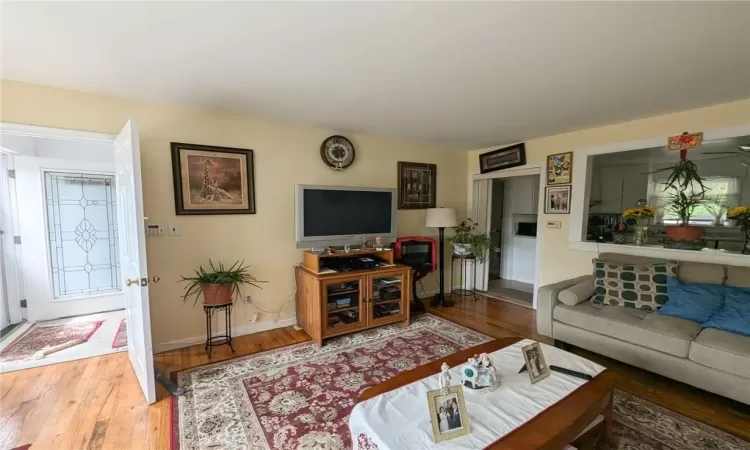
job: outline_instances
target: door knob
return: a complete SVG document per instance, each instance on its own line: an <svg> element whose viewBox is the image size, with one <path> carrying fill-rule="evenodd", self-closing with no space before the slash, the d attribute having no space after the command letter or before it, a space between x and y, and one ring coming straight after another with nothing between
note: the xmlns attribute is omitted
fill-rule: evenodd
<svg viewBox="0 0 750 450"><path fill-rule="evenodd" d="M151 282L155 283L159 283L160 279L160 277L158 276L155 276L151 277Z"/></svg>
<svg viewBox="0 0 750 450"><path fill-rule="evenodd" d="M128 286L128 287L132 285L140 286L140 281L137 279L127 279L126 282L126 286Z"/></svg>

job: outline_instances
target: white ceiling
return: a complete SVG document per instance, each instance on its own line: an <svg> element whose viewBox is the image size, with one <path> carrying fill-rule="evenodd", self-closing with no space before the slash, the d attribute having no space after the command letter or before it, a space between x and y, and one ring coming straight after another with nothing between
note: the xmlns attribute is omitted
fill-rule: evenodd
<svg viewBox="0 0 750 450"><path fill-rule="evenodd" d="M750 97L750 2L637 2L393 3L285 3L199 3L177 2L151 3L2 3L2 78L137 98L233 110L286 121L319 125L342 132L362 132L420 140L458 148L478 148Z"/></svg>

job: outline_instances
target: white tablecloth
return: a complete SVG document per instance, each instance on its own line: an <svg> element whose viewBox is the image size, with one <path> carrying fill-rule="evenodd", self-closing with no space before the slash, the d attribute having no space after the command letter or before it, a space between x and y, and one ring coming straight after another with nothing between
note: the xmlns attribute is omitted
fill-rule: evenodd
<svg viewBox="0 0 750 450"><path fill-rule="evenodd" d="M518 373L524 362L521 348L535 341L524 340L511 346L492 353L491 357L500 377L500 387L494 391L482 393L467 388L463 390L471 431L470 435L460 437L436 444L433 438L426 392L440 388L437 375L426 378L381 395L356 405L350 417L349 424L353 446L357 450L359 437L363 434L381 450L456 449L482 449L509 433L587 382L582 379L554 372L547 378L532 385L527 372ZM596 376L606 368L585 359L542 343L542 348L547 363ZM461 384L460 365L451 369L452 384Z"/></svg>

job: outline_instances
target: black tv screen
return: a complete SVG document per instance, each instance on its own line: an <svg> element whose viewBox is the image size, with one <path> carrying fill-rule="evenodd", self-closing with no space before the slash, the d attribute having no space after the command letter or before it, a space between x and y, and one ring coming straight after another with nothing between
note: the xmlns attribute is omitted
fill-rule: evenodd
<svg viewBox="0 0 750 450"><path fill-rule="evenodd" d="M303 192L304 209L303 214L303 236L308 237L338 236L342 235L391 234L393 192L386 191L334 190L307 188Z"/></svg>

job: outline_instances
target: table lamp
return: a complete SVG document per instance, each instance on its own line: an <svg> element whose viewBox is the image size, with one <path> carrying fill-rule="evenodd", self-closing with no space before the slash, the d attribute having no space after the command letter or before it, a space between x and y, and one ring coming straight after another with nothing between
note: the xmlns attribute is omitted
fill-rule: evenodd
<svg viewBox="0 0 750 450"><path fill-rule="evenodd" d="M454 227L458 225L455 208L429 208L427 211L425 226L429 228L438 228L439 232L439 247L438 251L439 259L439 292L431 301L431 306L448 307L453 306L453 302L445 297L444 282L444 232L446 227Z"/></svg>

